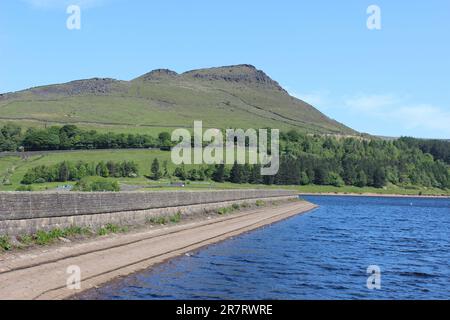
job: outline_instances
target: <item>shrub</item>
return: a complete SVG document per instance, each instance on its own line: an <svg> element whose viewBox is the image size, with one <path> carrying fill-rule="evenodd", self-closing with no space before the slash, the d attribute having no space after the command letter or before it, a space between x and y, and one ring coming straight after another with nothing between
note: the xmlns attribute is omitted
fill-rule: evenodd
<svg viewBox="0 0 450 320"><path fill-rule="evenodd" d="M265 202L261 200L257 200L255 204L256 204L257 207L262 207L266 205L266 203Z"/></svg>
<svg viewBox="0 0 450 320"><path fill-rule="evenodd" d="M102 191L104 192L109 191L116 192L120 191L120 188L118 182L116 181L110 182L112 181L95 181L91 183L90 188L91 190L89 191Z"/></svg>
<svg viewBox="0 0 450 320"><path fill-rule="evenodd" d="M2 251L7 251L11 250L12 246L11 241L10 243L10 238L7 236L0 236L0 249L4 250Z"/></svg>
<svg viewBox="0 0 450 320"><path fill-rule="evenodd" d="M236 210L237 210L236 208L233 204L232 206L220 208L218 211L218 214L221 215L225 215L231 213ZM236 206L238 206L237 208L239 208L239 205Z"/></svg>
<svg viewBox="0 0 450 320"><path fill-rule="evenodd" d="M44 231L38 231L35 235L35 242L39 245L47 245L54 242L56 239L56 235L59 231L46 232Z"/></svg>
<svg viewBox="0 0 450 320"><path fill-rule="evenodd" d="M227 208L221 208L219 209L218 210L218 214L221 215L225 215L227 212Z"/></svg>
<svg viewBox="0 0 450 320"><path fill-rule="evenodd" d="M181 221L182 215L180 211L179 211L174 215L170 216L169 219L171 223L179 223Z"/></svg>
<svg viewBox="0 0 450 320"><path fill-rule="evenodd" d="M162 216L155 216L157 217L153 217L147 218L147 223L150 224L155 224L164 225L168 222L166 217Z"/></svg>
<svg viewBox="0 0 450 320"><path fill-rule="evenodd" d="M250 206L250 204L246 202L242 203L240 206L243 208L249 208Z"/></svg>
<svg viewBox="0 0 450 320"><path fill-rule="evenodd" d="M16 191L21 192L29 192L33 191L33 188L29 185L25 186L27 185L23 185L19 186L16 190Z"/></svg>
<svg viewBox="0 0 450 320"><path fill-rule="evenodd" d="M88 235L92 233L92 231L88 228L76 226L72 226L63 230L64 236L65 237L72 237L78 235Z"/></svg>
<svg viewBox="0 0 450 320"><path fill-rule="evenodd" d="M103 227L99 229L98 228L97 234L101 236L102 236L113 233L120 233L125 232L129 229L126 227L122 227L118 225L110 223Z"/></svg>
<svg viewBox="0 0 450 320"><path fill-rule="evenodd" d="M99 179L92 181L87 181L89 180L82 179L81 181L77 182L73 190L77 191L92 192L116 192L120 191L120 187L117 181L111 181L104 179Z"/></svg>
<svg viewBox="0 0 450 320"><path fill-rule="evenodd" d="M34 241L33 236L29 235L22 235L18 237L18 241L22 244L27 246L32 244Z"/></svg>

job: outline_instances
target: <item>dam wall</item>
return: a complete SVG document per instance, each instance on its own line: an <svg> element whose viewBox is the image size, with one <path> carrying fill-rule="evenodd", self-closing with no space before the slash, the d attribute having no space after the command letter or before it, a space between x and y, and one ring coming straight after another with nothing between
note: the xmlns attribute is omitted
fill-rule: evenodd
<svg viewBox="0 0 450 320"><path fill-rule="evenodd" d="M173 191L151 192L71 192L55 193L33 192L6 192L0 193L0 235L8 235L13 236L34 233L39 230L48 230L73 226L97 228L109 223L124 225L131 225L144 224L153 217L162 215L169 216L178 213L185 215L210 212L235 203L253 203L259 200L269 201L286 200L299 197L296 192L284 190L219 190L215 191Z"/></svg>

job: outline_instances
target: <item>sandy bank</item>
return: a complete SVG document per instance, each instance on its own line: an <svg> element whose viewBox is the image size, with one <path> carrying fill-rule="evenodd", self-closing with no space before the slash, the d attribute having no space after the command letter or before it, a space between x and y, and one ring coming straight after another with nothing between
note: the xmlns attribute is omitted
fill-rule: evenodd
<svg viewBox="0 0 450 320"><path fill-rule="evenodd" d="M118 277L128 275L174 257L245 232L256 229L316 208L313 204L302 201L297 201L274 207L257 209L227 216L177 225L156 230L148 230L137 233L97 239L84 243L72 244L14 256L10 256L0 261L0 299L64 299L88 289L101 285ZM71 266L78 266L81 271L81 290L69 290L66 285L69 275L66 270Z"/></svg>

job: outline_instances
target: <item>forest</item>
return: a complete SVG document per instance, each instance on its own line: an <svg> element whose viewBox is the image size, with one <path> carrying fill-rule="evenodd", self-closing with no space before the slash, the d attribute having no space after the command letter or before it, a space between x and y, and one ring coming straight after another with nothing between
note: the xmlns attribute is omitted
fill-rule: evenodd
<svg viewBox="0 0 450 320"><path fill-rule="evenodd" d="M292 130L280 133L280 169L276 176L261 176L259 165L239 165L227 166L218 164L214 166L179 166L171 172L167 169L167 163L160 164L149 159L152 175L155 180L174 177L183 180L201 181L210 180L221 182L286 185L305 185L314 184L319 185L371 187L381 188L389 184L400 186L419 186L446 189L450 188L450 142L442 140L428 140L405 137L393 140L385 140L377 138L347 137L349 138L304 134ZM155 137L148 135L105 133L83 130L72 125L39 129L29 129L25 131L14 125L5 125L0 130L0 151L32 150L51 150L143 148L163 148L172 146L169 133L164 132ZM124 164L114 164L110 162L92 165L67 163L47 168L33 168L24 178L23 183L63 181L69 171L68 180L76 180L79 175L96 175L104 177L119 177L139 173L136 167L131 172L123 169Z"/></svg>
<svg viewBox="0 0 450 320"><path fill-rule="evenodd" d="M401 139L393 141L350 138L341 139L329 137L303 135L293 132L281 135L281 151L280 168L278 174L274 176L260 176L260 166L234 164L231 168L224 165L209 166L186 171L185 166L179 166L173 174L182 180L200 180L211 179L217 182L245 183L274 185L329 185L340 187L344 185L362 187L367 186L381 188L389 183L399 186L414 186L433 187L443 189L450 188L450 165L439 159L435 160L432 154L423 152L419 147L412 146ZM153 170L154 175L159 177L157 170ZM158 166L153 165L152 169Z"/></svg>

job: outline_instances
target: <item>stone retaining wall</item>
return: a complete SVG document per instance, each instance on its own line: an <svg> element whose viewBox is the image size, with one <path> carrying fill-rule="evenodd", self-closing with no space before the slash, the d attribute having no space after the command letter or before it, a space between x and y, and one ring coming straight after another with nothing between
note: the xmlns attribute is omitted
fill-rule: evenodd
<svg viewBox="0 0 450 320"><path fill-rule="evenodd" d="M211 211L234 203L251 202L258 200L284 200L297 197L297 193L283 190L226 190L222 191L213 191L141 192L103 193L79 193L75 192L61 193L24 193L20 192L0 193L0 235L13 235L34 233L38 230L48 230L56 228L65 228L73 225L80 226L98 227L109 223L130 225L135 224L141 224L153 216L162 215L172 215L178 212L185 214L191 214Z"/></svg>

